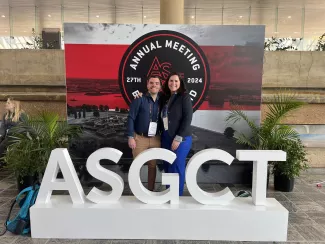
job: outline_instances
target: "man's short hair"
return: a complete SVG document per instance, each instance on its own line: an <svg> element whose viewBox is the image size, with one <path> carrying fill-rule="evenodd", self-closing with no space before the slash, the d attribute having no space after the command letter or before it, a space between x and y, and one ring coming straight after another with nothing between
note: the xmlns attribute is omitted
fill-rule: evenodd
<svg viewBox="0 0 325 244"><path fill-rule="evenodd" d="M161 87L162 86L162 82L161 77L160 77L156 75L151 75L147 77L147 84L151 78L158 78L160 82Z"/></svg>

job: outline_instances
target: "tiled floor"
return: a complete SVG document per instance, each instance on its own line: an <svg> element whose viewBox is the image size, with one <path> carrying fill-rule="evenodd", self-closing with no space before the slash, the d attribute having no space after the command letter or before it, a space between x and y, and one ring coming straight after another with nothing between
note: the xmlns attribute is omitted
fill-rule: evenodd
<svg viewBox="0 0 325 244"><path fill-rule="evenodd" d="M317 188L314 183L325 180L325 169L312 169L307 173L303 174L300 178L296 180L294 191L290 193L275 192L272 188L272 179L268 191L268 197L275 198L289 210L288 242L295 243L307 243L311 244L318 243L325 243L325 183L323 188ZM136 243L161 244L166 243L170 244L175 243L199 243L203 244L208 243L230 243L232 242L182 241L160 241L156 240L142 241L122 241L100 240L58 240L52 239L48 240L36 239L32 239L28 237L15 236L7 232L4 237L0 237L0 244L6 243L25 244L33 243L42 244L66 243L75 244L91 244ZM2 170L0 172L0 230L2 230L2 226L10 204L11 199L17 194L14 178ZM225 186L215 185L201 185L202 189L209 191L221 190ZM239 185L231 185L230 188L233 192L244 189L248 189L247 187ZM126 187L124 194L130 194L130 189ZM189 195L186 189L184 195Z"/></svg>

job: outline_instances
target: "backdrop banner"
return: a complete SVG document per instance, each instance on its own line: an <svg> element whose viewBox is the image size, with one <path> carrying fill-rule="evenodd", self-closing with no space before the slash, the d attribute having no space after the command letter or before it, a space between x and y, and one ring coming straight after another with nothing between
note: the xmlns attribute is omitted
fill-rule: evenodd
<svg viewBox="0 0 325 244"><path fill-rule="evenodd" d="M249 132L248 126L243 122L228 125L225 120L231 108L231 104L238 104L248 117L260 124L261 95L265 26L229 26L124 24L108 24L66 23L64 27L68 120L70 124L82 125L84 131L81 138L73 142L70 149L76 158L85 159L94 151L103 147L111 147L119 149L124 153L120 164L130 164L132 157L132 153L128 146L126 132L126 125L129 106L136 92L146 92L146 77L150 75L158 75L164 80L173 71L179 72L183 77L192 100L194 112L192 124L193 132L193 145L188 158L200 150L208 148L218 148L226 151L235 156L235 151L244 147L237 145L233 136L235 131Z"/></svg>

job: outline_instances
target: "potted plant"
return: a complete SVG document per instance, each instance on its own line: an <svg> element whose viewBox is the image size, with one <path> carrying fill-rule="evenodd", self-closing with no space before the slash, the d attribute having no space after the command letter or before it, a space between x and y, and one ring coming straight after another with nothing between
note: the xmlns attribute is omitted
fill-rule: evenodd
<svg viewBox="0 0 325 244"><path fill-rule="evenodd" d="M306 103L296 100L294 95L284 92L279 92L270 99L266 100L267 106L267 112L265 118L260 125L255 124L254 121L250 120L246 114L238 106L234 106L230 113L225 120L229 123L235 123L243 119L248 125L251 131L249 136L239 132L235 132L235 138L237 143L244 145L251 149L262 150L282 150L286 152L294 149L292 147L300 144L299 135L292 126L281 124L281 121L291 112L301 107ZM281 169L288 167L288 168L293 167L293 164L297 164L297 160L293 153L287 153L287 162L271 163L273 170L278 175L283 175ZM284 173L290 176L297 176L297 171L299 172L304 169L304 162L300 162L301 167L295 167L295 175ZM277 182L279 178L276 178Z"/></svg>
<svg viewBox="0 0 325 244"><path fill-rule="evenodd" d="M11 129L10 136L10 142L5 155L3 158L7 165L6 167L14 173L17 179L18 189L19 190L31 185L39 180L39 175L44 173L51 151L56 148L67 148L70 139L77 137L81 132L80 127L70 125L65 121L60 118L58 114L47 111L42 111L36 116L32 117L22 114L21 120L15 127Z"/></svg>
<svg viewBox="0 0 325 244"><path fill-rule="evenodd" d="M299 176L301 171L308 169L307 158L307 154L304 146L300 139L296 140L290 140L284 141L280 147L287 153L287 162L273 162L274 186L275 190L286 192L291 192L294 187L294 179Z"/></svg>

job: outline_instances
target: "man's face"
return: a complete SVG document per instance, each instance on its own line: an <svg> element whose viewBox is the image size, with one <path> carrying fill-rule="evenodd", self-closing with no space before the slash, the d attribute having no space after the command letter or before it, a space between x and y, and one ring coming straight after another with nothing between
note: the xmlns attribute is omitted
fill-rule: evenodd
<svg viewBox="0 0 325 244"><path fill-rule="evenodd" d="M148 91L152 94L156 94L160 91L161 87L160 80L157 78L150 78L148 82L147 83L147 87Z"/></svg>

